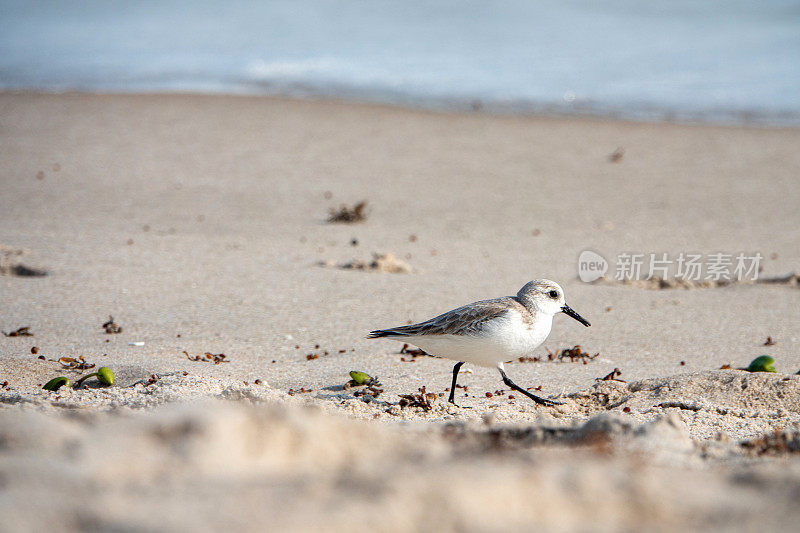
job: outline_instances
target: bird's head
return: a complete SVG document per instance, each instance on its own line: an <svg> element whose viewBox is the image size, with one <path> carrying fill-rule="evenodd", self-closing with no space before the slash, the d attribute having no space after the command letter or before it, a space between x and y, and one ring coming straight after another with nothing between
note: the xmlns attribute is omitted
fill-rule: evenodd
<svg viewBox="0 0 800 533"><path fill-rule="evenodd" d="M573 310L566 304L563 289L556 283L552 281L544 279L538 279L529 282L518 291L517 295L517 299L527 307L535 310L549 316L553 316L558 313L562 312L573 318L585 326L590 326L590 323Z"/></svg>

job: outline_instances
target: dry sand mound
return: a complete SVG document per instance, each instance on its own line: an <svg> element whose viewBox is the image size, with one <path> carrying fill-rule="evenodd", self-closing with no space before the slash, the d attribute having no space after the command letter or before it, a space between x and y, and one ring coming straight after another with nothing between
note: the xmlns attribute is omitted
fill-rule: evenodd
<svg viewBox="0 0 800 533"><path fill-rule="evenodd" d="M489 403L482 409L456 408L440 399L428 410L417 408L399 408L397 400L382 394L378 401L368 405L346 392L330 398L335 405L360 418L370 418L388 413L397 420L410 421L480 421L485 419L513 424L534 420L564 427L571 427L599 413L609 412L618 414L639 423L651 421L665 414L674 413L686 424L693 439L747 439L778 429L800 428L800 376L771 373L752 373L734 370L693 373L631 382L599 381L589 388L558 398L564 404L550 408L538 408L528 400Z"/></svg>
<svg viewBox="0 0 800 533"><path fill-rule="evenodd" d="M385 393L377 401L365 402L356 389L325 396L293 396L263 384L245 384L240 380L205 377L178 372L158 375L156 380L137 380L122 372L128 379L120 381L131 385L109 388L95 388L77 391L62 389L55 393L37 389L0 389L0 407L28 406L42 410L91 408L104 410L118 408L143 409L174 402L197 402L208 398L317 403L330 412L342 411L354 417L367 420L375 418L403 423L438 423L450 421L479 422L489 421L517 424L534 420L564 427L572 427L599 413L614 412L637 423L652 421L665 414L674 413L687 425L690 436L695 439L747 439L779 429L800 428L800 376L769 373L752 373L734 370L723 370L686 374L631 382L599 381L590 388L559 398L565 404L552 408L539 408L529 401L498 402L479 409L456 408L439 397L429 410L412 407L400 408L399 397Z"/></svg>
<svg viewBox="0 0 800 533"><path fill-rule="evenodd" d="M729 370L698 373L625 383L606 380L563 398L564 406L543 410L525 402L488 409L464 409L437 403L433 409L387 407L385 402L292 396L264 385L175 373L127 386L74 391L0 390L0 517L8 530L177 530L265 529L341 531L357 524L383 531L541 529L610 531L624 529L672 530L690 527L717 530L787 529L800 518L795 499L800 489L799 376Z"/></svg>
<svg viewBox="0 0 800 533"><path fill-rule="evenodd" d="M644 380L628 383L601 381L589 389L569 395L571 402L567 408L589 415L601 411L621 411L625 409L640 416L645 420L669 411L679 411L694 438L711 438L718 432L724 432L733 437L743 438L770 431L776 427L786 427L800 424L800 376L769 373L753 373L735 370L719 370Z"/></svg>
<svg viewBox="0 0 800 533"><path fill-rule="evenodd" d="M640 528L664 530L687 527L710 529L784 528L800 519L793 497L800 488L799 465L743 464L729 468L690 469L676 458L697 456L683 422L673 415L642 426L605 413L574 429L560 432L538 427L517 430L449 426L443 430L413 430L353 420L299 405L209 401L193 405L169 405L139 413L130 410L45 412L26 408L0 410L0 514L8 530L169 530L270 529L339 531L361 526L383 531L548 529L605 531Z"/></svg>
<svg viewBox="0 0 800 533"><path fill-rule="evenodd" d="M92 388L77 390L62 388L55 392L38 389L14 389L0 390L0 408L17 406L28 407L35 407L40 410L69 409L96 409L105 410L118 408L133 409L146 409L169 403L193 403L211 398L236 400L245 399L256 401L277 400L286 400L289 395L262 385L245 385L239 380L221 379L191 375L184 375L181 371L167 374L155 375L153 380L144 379L127 386L108 388Z"/></svg>

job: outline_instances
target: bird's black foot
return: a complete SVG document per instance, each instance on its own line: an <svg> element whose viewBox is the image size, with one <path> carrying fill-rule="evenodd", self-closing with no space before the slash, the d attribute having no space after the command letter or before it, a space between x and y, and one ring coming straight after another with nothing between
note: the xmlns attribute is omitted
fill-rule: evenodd
<svg viewBox="0 0 800 533"><path fill-rule="evenodd" d="M530 398L538 404L546 406L552 406L563 405L563 402L560 402L544 398L526 392L520 391Z"/></svg>
<svg viewBox="0 0 800 533"><path fill-rule="evenodd" d="M538 404L551 407L564 404L560 402L544 398L537 396L520 387L509 378L502 369L499 369L504 383L512 389L526 396Z"/></svg>

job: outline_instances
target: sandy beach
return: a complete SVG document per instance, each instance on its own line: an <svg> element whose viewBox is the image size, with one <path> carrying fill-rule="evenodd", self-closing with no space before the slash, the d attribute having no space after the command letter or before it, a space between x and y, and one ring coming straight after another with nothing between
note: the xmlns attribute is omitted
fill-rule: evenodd
<svg viewBox="0 0 800 533"><path fill-rule="evenodd" d="M578 277L578 254L587 249L612 259L623 253L761 253L761 278L800 272L800 129L427 112L387 106L245 96L41 94L0 92L0 255L7 266L0 278L0 331L29 327L33 336L0 336L0 529L34 531L57 523L66 530L298 530L370 527L383 531L532 529L578 531L788 528L800 518L796 502L800 484L800 289L796 283L744 283L705 289L651 289L615 283L583 283ZM452 361L400 353L401 343L364 338L373 329L420 321L471 301L511 294L534 277L560 282L570 306L593 323L589 329L560 314L534 361L506 365L515 382L565 403L548 409L511 395L493 369L473 367L460 375L459 408L446 404ZM115 371L114 387L44 392L41 385L61 374L73 380L89 372L63 368L58 358L77 357ZM409 266L407 274L338 268L343 264L390 253ZM354 369L379 377L382 392L369 402L344 386ZM326 223L331 211L366 200L366 220L351 224ZM763 353L775 359L776 374L739 371ZM430 408L399 406L400 395L433 392ZM548 354L579 344L593 358L548 360ZM111 314L123 331L108 335L101 327ZM19 265L47 275L17 275ZM218 365L205 353L226 355ZM618 368L618 381L601 379Z"/></svg>

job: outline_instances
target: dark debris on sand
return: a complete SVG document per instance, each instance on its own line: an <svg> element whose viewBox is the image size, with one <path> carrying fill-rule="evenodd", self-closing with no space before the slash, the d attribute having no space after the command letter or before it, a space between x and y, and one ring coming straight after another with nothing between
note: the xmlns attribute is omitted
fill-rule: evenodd
<svg viewBox="0 0 800 533"><path fill-rule="evenodd" d="M378 398L380 394L384 392L384 389L379 387L380 383L376 385L370 385L362 389L354 391L353 394L354 397L362 397L368 395L374 398Z"/></svg>
<svg viewBox="0 0 800 533"><path fill-rule="evenodd" d="M383 254L379 253L373 253L373 259L368 261L359 259L337 265L331 262L322 262L321 265L326 267L333 266L347 270L361 270L374 272L393 273L412 273L412 268L408 263L397 257L392 252Z"/></svg>
<svg viewBox="0 0 800 533"><path fill-rule="evenodd" d="M434 393L428 393L425 386L418 389L419 393L399 395L401 399L398 405L402 408L409 407L417 407L421 408L425 411L428 411L432 409L433 405L437 399L437 395Z"/></svg>
<svg viewBox="0 0 800 533"><path fill-rule="evenodd" d="M48 275L48 271L44 270L32 268L22 264L18 264L7 267L0 267L0 274L8 274L19 277L43 277Z"/></svg>
<svg viewBox="0 0 800 533"><path fill-rule="evenodd" d="M329 217L327 220L328 223L354 223L364 221L366 218L366 211L367 201L360 201L351 208L342 204L338 210L332 209L331 208Z"/></svg>
<svg viewBox="0 0 800 533"><path fill-rule="evenodd" d="M225 360L227 356L224 354L215 354L207 352L202 355L191 356L187 351L182 351L190 361L199 362L207 362L212 363L216 365L223 363L229 363L229 360Z"/></svg>
<svg viewBox="0 0 800 533"><path fill-rule="evenodd" d="M548 348L547 353L547 361L556 361L563 362L567 359L571 362L579 361L587 365L589 360L593 360L599 356L599 352L594 354L583 351L580 345L576 345L571 348L565 348L553 353ZM538 357L524 356L518 358L518 362L539 362L543 360Z"/></svg>
<svg viewBox="0 0 800 533"><path fill-rule="evenodd" d="M609 161L614 163L618 163L622 160L625 153L625 149L623 147L619 147L613 151L609 156Z"/></svg>
<svg viewBox="0 0 800 533"><path fill-rule="evenodd" d="M565 348L555 353L553 353L548 350L548 360L555 360L562 361L569 358L570 362L580 361L587 365L587 360L591 360L599 356L599 352L591 355L587 352L583 351L580 345L576 345L571 348Z"/></svg>
<svg viewBox="0 0 800 533"><path fill-rule="evenodd" d="M618 381L616 382L626 383L626 381L618 378L622 373L619 368L614 368L611 372L604 376L599 378L595 378L595 381Z"/></svg>
<svg viewBox="0 0 800 533"><path fill-rule="evenodd" d="M399 354L404 355L408 355L412 358L401 357L401 362L416 362L416 357L435 357L418 348L413 348L408 344L404 344L399 353Z"/></svg>
<svg viewBox="0 0 800 533"><path fill-rule="evenodd" d="M30 331L30 327L21 327L16 330L7 333L3 331L3 334L7 337L31 336L34 334Z"/></svg>
<svg viewBox="0 0 800 533"><path fill-rule="evenodd" d="M60 357L58 361L62 366L63 368L73 370L88 370L94 368L97 364L86 362L83 356L79 356L76 358L70 357Z"/></svg>
<svg viewBox="0 0 800 533"><path fill-rule="evenodd" d="M22 277L41 277L49 275L47 271L30 267L19 262L18 258L27 254L25 250L11 248L0 244L0 275L8 275Z"/></svg>
<svg viewBox="0 0 800 533"><path fill-rule="evenodd" d="M102 326L106 334L117 334L122 332L122 327L120 326L114 321L113 316L109 315L109 318Z"/></svg>

